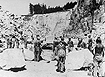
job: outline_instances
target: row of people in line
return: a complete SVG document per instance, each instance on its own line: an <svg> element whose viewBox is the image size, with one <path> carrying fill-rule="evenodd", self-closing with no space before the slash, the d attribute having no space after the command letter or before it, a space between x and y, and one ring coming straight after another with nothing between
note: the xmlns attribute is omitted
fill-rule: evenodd
<svg viewBox="0 0 105 77"><path fill-rule="evenodd" d="M20 45L23 44L24 44L24 48L27 48L28 43L29 44L33 44L33 41L27 41L27 38L24 36L23 36L20 38L19 38L16 36L11 34L9 35L3 35L0 37L5 39L5 43L8 45L6 45L7 47L5 48L16 48L14 47L19 48Z"/></svg>
<svg viewBox="0 0 105 77"><path fill-rule="evenodd" d="M15 45L18 49L20 44L19 42L19 39L12 35L10 35L7 39L7 48L15 48Z"/></svg>
<svg viewBox="0 0 105 77"><path fill-rule="evenodd" d="M19 43L20 45L19 40L19 39L13 35L1 35L0 38L1 43L6 46L3 47L8 48L14 48L16 46L18 49L19 47ZM4 44L5 42L6 44L7 45Z"/></svg>
<svg viewBox="0 0 105 77"><path fill-rule="evenodd" d="M69 37L67 42L65 42L64 37L60 36L61 37L57 38L55 36L55 40L53 42L53 48L54 56L55 56L58 56L57 61L58 62L57 65L58 68L57 69L58 72L65 72L65 67L66 53L66 48L67 48L69 53L70 52L73 50L74 46L74 44L72 40L71 41L71 37L70 39ZM77 40L79 41L77 45L78 48L77 49L80 47L82 48L86 48L86 44L84 43L82 39ZM55 58L56 61L56 57ZM59 40L59 38L60 38L60 39Z"/></svg>

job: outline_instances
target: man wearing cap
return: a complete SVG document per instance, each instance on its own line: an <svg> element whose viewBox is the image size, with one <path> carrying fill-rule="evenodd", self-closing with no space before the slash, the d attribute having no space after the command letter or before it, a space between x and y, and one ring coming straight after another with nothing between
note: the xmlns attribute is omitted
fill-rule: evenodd
<svg viewBox="0 0 105 77"><path fill-rule="evenodd" d="M40 36L38 35L36 35L36 41L34 43L34 61L35 61L39 62L41 57L42 48L41 45L42 47L41 42L42 44L44 40L40 40ZM46 40L46 39L45 38L45 40Z"/></svg>

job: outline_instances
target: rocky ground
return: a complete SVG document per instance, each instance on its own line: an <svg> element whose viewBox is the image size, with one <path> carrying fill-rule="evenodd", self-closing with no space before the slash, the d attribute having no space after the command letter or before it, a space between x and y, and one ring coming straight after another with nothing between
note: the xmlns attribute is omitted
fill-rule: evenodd
<svg viewBox="0 0 105 77"><path fill-rule="evenodd" d="M56 68L58 68L56 66L57 62L55 61L51 61L51 59L52 51L46 50L45 50L42 55L44 55L42 57L47 60L41 60L40 62L30 61L25 61L25 66L26 64L25 68L27 69L21 71L15 72L8 70L10 71L4 70L1 69L0 72L0 77L90 77L87 75L87 71L74 71L67 67L66 67L66 71L67 72L63 73L56 72ZM70 66L69 65L69 63L66 63L66 66ZM70 58L69 54L67 57L68 58ZM51 62L48 62L49 61Z"/></svg>
<svg viewBox="0 0 105 77"><path fill-rule="evenodd" d="M55 68L55 66L56 62L47 63L43 61L39 62L40 63L34 62L29 62L29 61L25 63L27 64L26 67L27 70L26 70L19 72L6 71L0 70L0 76L3 77L78 77L76 76L81 77L90 77L86 75L88 74L87 73L83 71L74 71L66 70L66 72L64 73L59 73L55 71L56 66Z"/></svg>

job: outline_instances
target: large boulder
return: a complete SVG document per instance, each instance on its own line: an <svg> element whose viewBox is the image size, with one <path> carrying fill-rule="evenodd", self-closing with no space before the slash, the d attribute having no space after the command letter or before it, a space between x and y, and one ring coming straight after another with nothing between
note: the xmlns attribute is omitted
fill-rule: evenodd
<svg viewBox="0 0 105 77"><path fill-rule="evenodd" d="M72 40L75 46L76 45L78 44L78 39L72 39Z"/></svg>
<svg viewBox="0 0 105 77"><path fill-rule="evenodd" d="M103 71L102 73L105 77L105 62L103 62L102 67Z"/></svg>
<svg viewBox="0 0 105 77"><path fill-rule="evenodd" d="M44 60L49 61L53 60L55 56L53 54L52 50L43 50L41 54L41 56Z"/></svg>
<svg viewBox="0 0 105 77"><path fill-rule="evenodd" d="M24 58L27 60L33 60L34 58L34 52L29 50L30 49L25 49L23 50Z"/></svg>
<svg viewBox="0 0 105 77"><path fill-rule="evenodd" d="M23 57L22 49L6 49L1 53L0 54L0 67L5 68L3 69L7 69L17 67L23 67L25 64L24 55Z"/></svg>
<svg viewBox="0 0 105 77"><path fill-rule="evenodd" d="M66 63L66 67L69 69L79 69L79 68L87 66L87 65L93 61L93 56L91 52L87 49L81 49L83 50L76 51L76 50L72 52L67 55Z"/></svg>

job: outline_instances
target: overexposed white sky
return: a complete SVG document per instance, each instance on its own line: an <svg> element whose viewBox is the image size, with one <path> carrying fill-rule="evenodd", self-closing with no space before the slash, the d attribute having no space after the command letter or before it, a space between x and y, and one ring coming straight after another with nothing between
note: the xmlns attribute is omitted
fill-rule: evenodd
<svg viewBox="0 0 105 77"><path fill-rule="evenodd" d="M54 6L52 7L57 6L62 6L68 2L74 1L73 2L77 0L0 0L0 7L1 5L3 9L11 12L12 13L19 15L23 14L22 15L24 14L28 14L29 12L29 3L35 4L40 3L42 4L43 3L47 5L48 6Z"/></svg>

